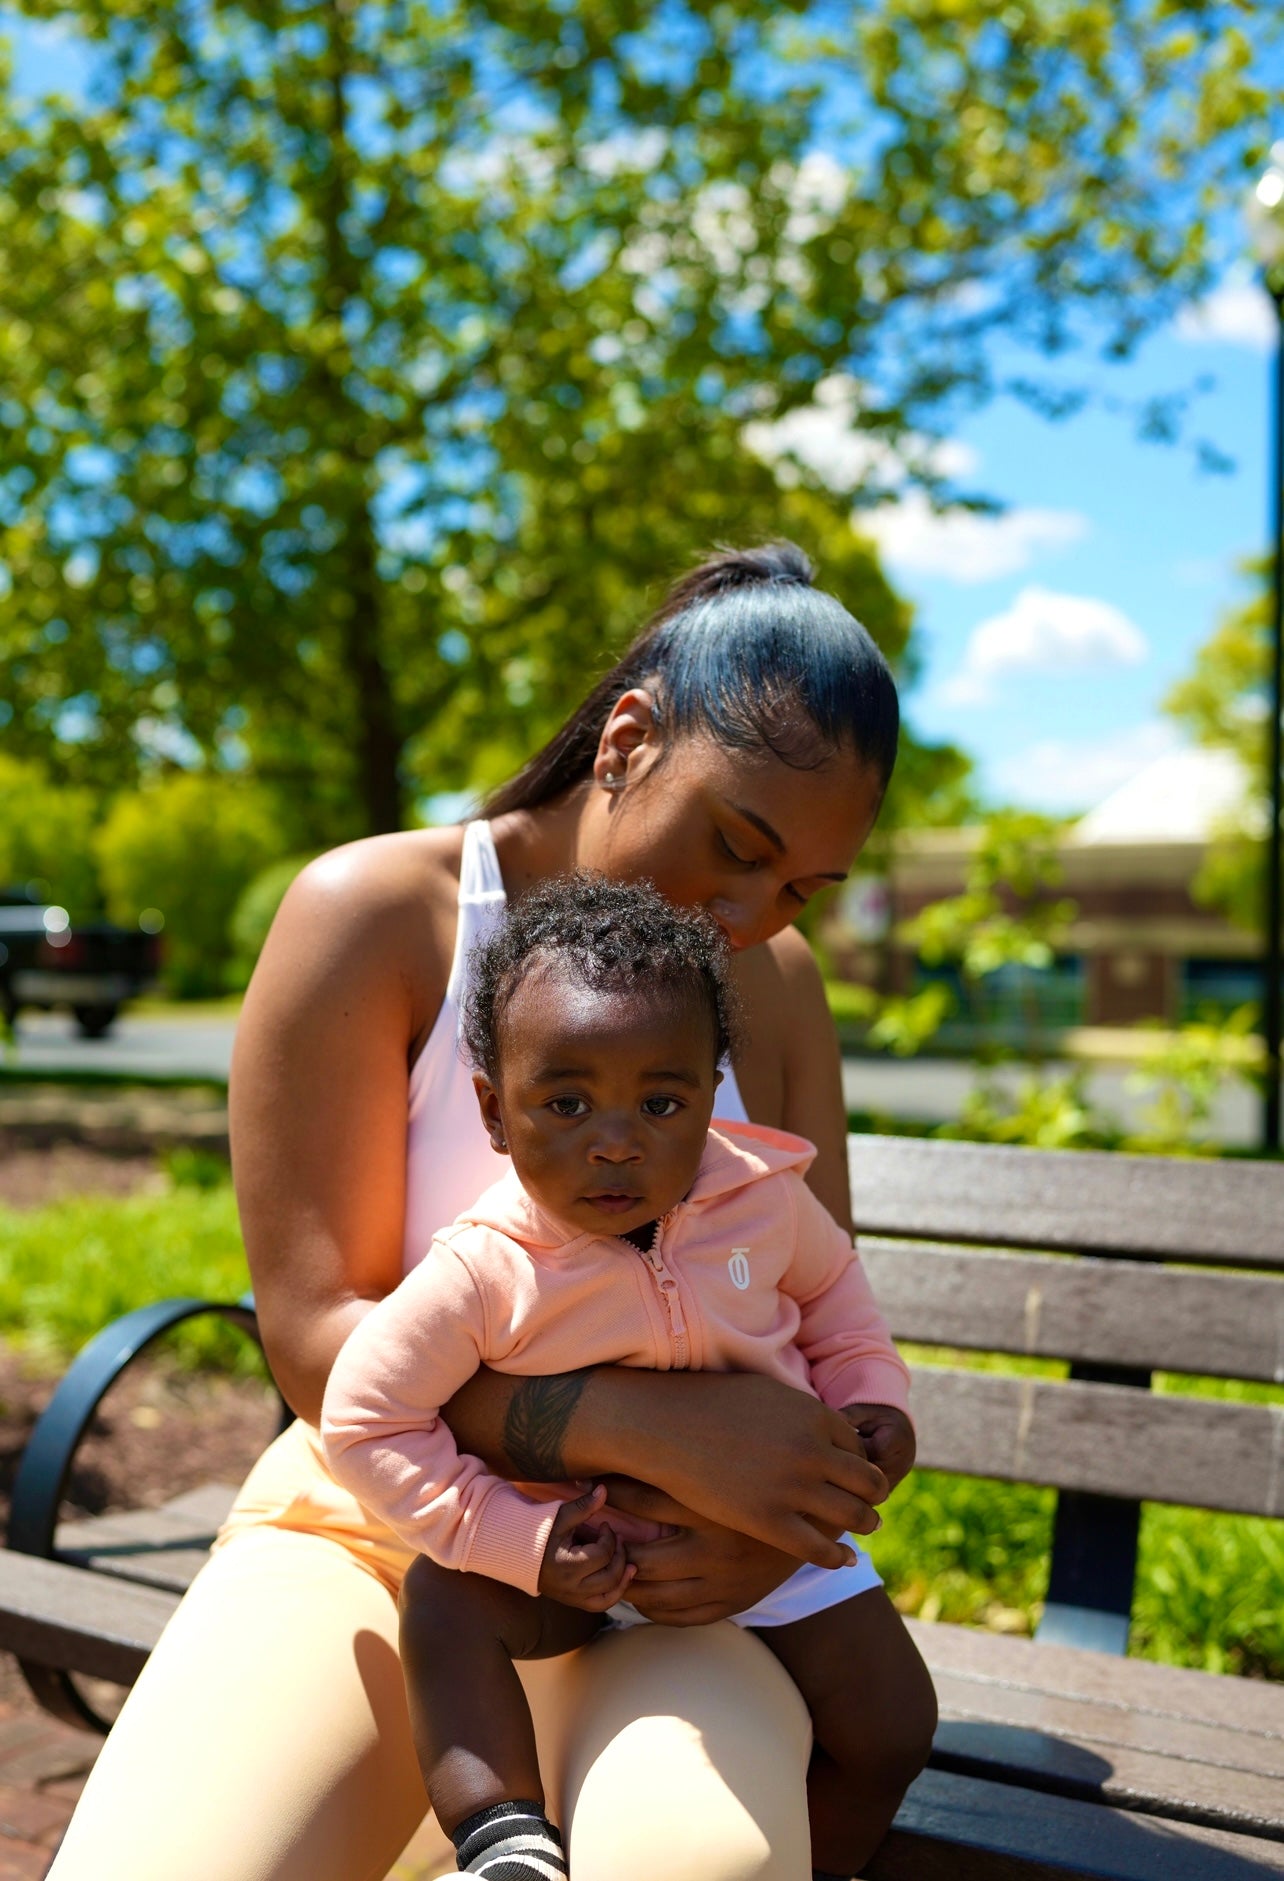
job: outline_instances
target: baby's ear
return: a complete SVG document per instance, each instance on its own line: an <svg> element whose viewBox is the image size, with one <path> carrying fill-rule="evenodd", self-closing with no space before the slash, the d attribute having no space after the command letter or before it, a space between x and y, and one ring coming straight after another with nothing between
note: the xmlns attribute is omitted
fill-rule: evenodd
<svg viewBox="0 0 1284 1881"><path fill-rule="evenodd" d="M484 1073L478 1071L473 1073L473 1081L483 1124L490 1138L492 1148L499 1154L507 1154L507 1145L502 1115L500 1111L498 1095L494 1085Z"/></svg>

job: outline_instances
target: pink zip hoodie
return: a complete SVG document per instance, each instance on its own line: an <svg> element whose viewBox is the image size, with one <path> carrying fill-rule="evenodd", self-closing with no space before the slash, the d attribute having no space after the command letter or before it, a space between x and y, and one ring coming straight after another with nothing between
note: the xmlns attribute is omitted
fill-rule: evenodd
<svg viewBox="0 0 1284 1881"><path fill-rule="evenodd" d="M518 1375L548 1375L596 1365L765 1372L836 1407L874 1402L907 1409L908 1381L851 1242L802 1181L816 1151L805 1139L757 1126L719 1121L690 1192L658 1224L653 1248L645 1254L620 1236L568 1230L529 1198L511 1169L434 1240L424 1260L358 1324L335 1362L325 1396L321 1430L332 1473L408 1545L453 1569L481 1573L534 1594L558 1501L580 1492L541 1484L530 1493L491 1474L478 1459L460 1453L438 1410L482 1363Z"/></svg>

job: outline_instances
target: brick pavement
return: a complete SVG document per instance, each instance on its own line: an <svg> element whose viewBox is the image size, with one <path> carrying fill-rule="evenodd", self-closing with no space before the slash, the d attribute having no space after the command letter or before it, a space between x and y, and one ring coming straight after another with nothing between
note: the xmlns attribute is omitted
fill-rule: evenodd
<svg viewBox="0 0 1284 1881"><path fill-rule="evenodd" d="M4 1668L0 1675L0 1881L42 1881L102 1740L96 1736L67 1727L40 1712L26 1693L11 1661L0 1655Z"/></svg>

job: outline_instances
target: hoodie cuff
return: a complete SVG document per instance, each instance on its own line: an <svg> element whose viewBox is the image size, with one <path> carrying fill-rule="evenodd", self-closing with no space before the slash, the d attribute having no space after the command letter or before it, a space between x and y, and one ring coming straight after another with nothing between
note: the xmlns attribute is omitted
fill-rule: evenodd
<svg viewBox="0 0 1284 1881"><path fill-rule="evenodd" d="M507 1583L533 1596L538 1593L539 1576L552 1527L562 1501L533 1501L507 1483L498 1484L468 1525L468 1544L461 1569Z"/></svg>
<svg viewBox="0 0 1284 1881"><path fill-rule="evenodd" d="M909 1406L910 1386L907 1372L898 1362L880 1358L872 1358L851 1362L827 1377L819 1394L830 1408L841 1410L852 1404L886 1405L901 1411L913 1424Z"/></svg>

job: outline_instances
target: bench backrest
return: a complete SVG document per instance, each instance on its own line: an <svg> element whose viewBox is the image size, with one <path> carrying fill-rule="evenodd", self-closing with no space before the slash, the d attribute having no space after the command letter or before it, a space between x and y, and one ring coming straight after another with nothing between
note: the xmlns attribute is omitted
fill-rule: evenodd
<svg viewBox="0 0 1284 1881"><path fill-rule="evenodd" d="M1116 1610L1131 1592L1138 1503L1148 1500L1275 1517L1284 1515L1284 1404L1227 1401L1145 1389L1155 1371L1284 1384L1284 1165L1023 1149L856 1135L849 1140L854 1213L871 1281L898 1340L967 1351L1070 1361L1070 1377L1013 1376L932 1364L914 1368L920 1466L1054 1486L1063 1493L1054 1545L1052 1605L1075 1604L1092 1584L1110 1583Z"/></svg>

